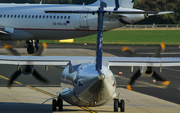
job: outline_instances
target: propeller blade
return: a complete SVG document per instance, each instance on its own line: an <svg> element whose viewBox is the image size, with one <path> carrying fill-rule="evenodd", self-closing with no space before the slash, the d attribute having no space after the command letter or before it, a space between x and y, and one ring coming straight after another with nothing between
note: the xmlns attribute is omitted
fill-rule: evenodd
<svg viewBox="0 0 180 113"><path fill-rule="evenodd" d="M129 47L124 46L121 50L124 52L125 52L125 51L130 53L131 54L136 57L137 56L138 56L134 49Z"/></svg>
<svg viewBox="0 0 180 113"><path fill-rule="evenodd" d="M47 48L47 44L44 42L43 41L42 45L38 46L39 47L37 51L33 56L41 56L46 49Z"/></svg>
<svg viewBox="0 0 180 113"><path fill-rule="evenodd" d="M13 81L17 79L21 74L21 72L20 71L16 71L12 76L8 83L7 87L9 87L9 89L12 85Z"/></svg>
<svg viewBox="0 0 180 113"><path fill-rule="evenodd" d="M13 49L11 45L9 45L5 44L3 47L3 48L8 50L12 55L16 56L20 56L20 54L14 49Z"/></svg>
<svg viewBox="0 0 180 113"><path fill-rule="evenodd" d="M127 84L127 89L131 91L133 89L131 87L137 79L141 76L140 72L140 68L132 77L128 85Z"/></svg>
<svg viewBox="0 0 180 113"><path fill-rule="evenodd" d="M157 52L153 55L151 56L154 57L161 57L161 52L164 52L165 48L165 44L163 42L162 44L161 42L160 47Z"/></svg>
<svg viewBox="0 0 180 113"><path fill-rule="evenodd" d="M32 75L37 79L45 83L46 84L48 84L50 81L44 78L34 69L34 71Z"/></svg>
<svg viewBox="0 0 180 113"><path fill-rule="evenodd" d="M161 84L168 86L170 83L170 81L168 81L160 76L160 75L155 72L154 72L152 76L153 77L158 81L162 81Z"/></svg>

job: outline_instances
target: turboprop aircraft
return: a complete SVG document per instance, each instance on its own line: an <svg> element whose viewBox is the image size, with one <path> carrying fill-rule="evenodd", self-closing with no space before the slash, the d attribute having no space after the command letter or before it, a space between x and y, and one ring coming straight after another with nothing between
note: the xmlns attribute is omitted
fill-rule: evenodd
<svg viewBox="0 0 180 113"><path fill-rule="evenodd" d="M136 14L143 14L148 12L142 11L129 11L131 12L123 11L112 11L104 10L107 5L104 1L101 1L100 6L98 10L90 11L77 11L79 10L73 11L69 11L59 10L57 13L97 13L98 15L98 23L97 44L97 48L96 57L76 57L48 56L44 57L40 56L0 56L0 64L6 64L22 66L25 68L21 68L21 72L27 72L30 76L34 71L34 65L43 65L47 66L50 65L54 65L65 66L61 76L61 85L63 90L57 98L57 102L54 98L53 101L53 111L56 111L56 107L59 107L59 111L63 110L63 100L71 104L76 106L91 107L95 107L104 105L108 103L109 101L114 100L114 111L117 112L119 107L121 108L121 112L125 112L124 100L119 100L118 92L116 92L116 82L115 78L113 74L109 68L111 66L149 66L153 67L176 66L180 66L180 58L151 58L135 57L131 58L123 57L102 57L103 37L103 19L104 13L122 13L127 14L131 13ZM15 79L21 74L14 74L11 79L8 85L10 87ZM43 81L41 77L38 79L44 82L47 82L45 78ZM50 10L46 12L54 12ZM157 12L151 12L152 14Z"/></svg>
<svg viewBox="0 0 180 113"><path fill-rule="evenodd" d="M58 12L61 11L85 11L83 12L90 11L97 11L100 4L100 0L98 0L94 3L89 5L72 5L68 4L64 5L41 4L0 4L0 35L1 45L8 44L14 47L23 47L27 46L27 52L30 54L34 54L39 49L38 44L39 40L57 40L73 38L77 38L95 34L97 33L98 14L94 13L74 13ZM143 10L133 9L134 0L104 0L107 4L105 10L112 11L110 12L104 13L104 23L103 27L104 31L112 30L121 26L124 26L128 24L132 24L139 21L154 15L173 13L169 11L167 12L160 12L154 13L146 11L146 13L138 13L134 14L129 12L143 12ZM111 13L114 11L123 11L116 13ZM123 13L128 12L130 13Z"/></svg>

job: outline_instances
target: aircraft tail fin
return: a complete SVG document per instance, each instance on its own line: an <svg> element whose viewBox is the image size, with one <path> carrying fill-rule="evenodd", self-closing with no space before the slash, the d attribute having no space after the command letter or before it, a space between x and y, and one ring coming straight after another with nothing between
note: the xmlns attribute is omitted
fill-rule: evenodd
<svg viewBox="0 0 180 113"><path fill-rule="evenodd" d="M107 2L107 6L110 7L115 7L115 10L119 8L119 7L128 8L133 8L134 2L134 0L103 0L106 4ZM90 5L96 6L99 6L100 5L100 1L102 0L98 0L94 3Z"/></svg>

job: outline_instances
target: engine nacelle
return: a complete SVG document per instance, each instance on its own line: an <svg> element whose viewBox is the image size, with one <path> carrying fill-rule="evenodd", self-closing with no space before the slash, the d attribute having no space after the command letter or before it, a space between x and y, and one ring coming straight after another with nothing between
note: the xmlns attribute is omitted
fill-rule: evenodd
<svg viewBox="0 0 180 113"><path fill-rule="evenodd" d="M143 66L141 67L140 68L140 72L142 77L151 77L153 75L154 71L155 70L151 67Z"/></svg>
<svg viewBox="0 0 180 113"><path fill-rule="evenodd" d="M34 66L32 65L24 65L26 66L21 66L20 69L22 74L25 75L32 75L34 71Z"/></svg>

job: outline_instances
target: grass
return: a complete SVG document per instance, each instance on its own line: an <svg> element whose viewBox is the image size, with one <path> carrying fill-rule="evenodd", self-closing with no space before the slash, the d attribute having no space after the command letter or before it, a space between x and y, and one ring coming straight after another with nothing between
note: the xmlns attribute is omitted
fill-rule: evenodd
<svg viewBox="0 0 180 113"><path fill-rule="evenodd" d="M162 43L160 42L164 42L167 45L180 45L180 30L114 30L112 31L104 32L104 44L122 44L139 45L156 45ZM82 44L85 42L88 44L96 44L96 35L91 35L93 36L82 37L84 38L78 38L74 40L74 44ZM58 43L60 42L50 41L45 41L48 43Z"/></svg>

